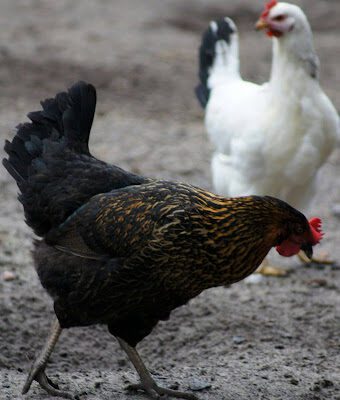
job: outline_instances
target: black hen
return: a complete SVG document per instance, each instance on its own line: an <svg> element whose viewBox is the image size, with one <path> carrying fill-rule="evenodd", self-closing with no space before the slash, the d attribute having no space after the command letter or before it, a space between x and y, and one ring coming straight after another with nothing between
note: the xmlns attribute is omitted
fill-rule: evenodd
<svg viewBox="0 0 340 400"><path fill-rule="evenodd" d="M186 184L153 180L137 176L96 159L89 153L88 140L96 103L95 87L80 81L67 92L41 103L44 110L28 114L32 122L20 125L12 142L6 142L5 149L8 155L3 164L18 183L20 191L19 198L24 208L27 224L43 239L36 241L33 254L36 268L42 284L54 300L54 309L57 317L45 346L33 365L23 390L27 392L34 379L51 394L72 397L56 387L45 374L47 361L63 328L101 323L106 324L130 358L141 378L141 384L133 387L143 389L153 398L163 394L194 400L194 395L158 387L134 348L150 332L159 320L167 319L173 309L186 303L205 289L238 281L255 271L272 246L280 245L282 253L291 255L302 247L310 252L317 239L317 234L302 214L280 200L268 197L250 197L227 199Z"/></svg>

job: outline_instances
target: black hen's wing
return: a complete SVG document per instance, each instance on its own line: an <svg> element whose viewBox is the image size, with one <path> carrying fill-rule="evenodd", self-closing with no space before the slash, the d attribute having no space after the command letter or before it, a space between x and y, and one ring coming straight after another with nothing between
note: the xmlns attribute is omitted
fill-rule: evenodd
<svg viewBox="0 0 340 400"><path fill-rule="evenodd" d="M129 187L108 193L97 195L73 214L61 225L47 235L46 240L49 244L69 253L88 258L123 258L138 254L153 246L162 246L166 241L170 242L175 241L178 234L190 234L190 219L189 214L193 213L194 206L189 185L178 184L160 181Z"/></svg>

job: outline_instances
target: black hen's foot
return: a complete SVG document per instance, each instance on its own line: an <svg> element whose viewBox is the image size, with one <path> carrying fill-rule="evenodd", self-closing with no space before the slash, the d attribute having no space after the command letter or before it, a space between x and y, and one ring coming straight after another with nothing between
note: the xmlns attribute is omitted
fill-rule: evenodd
<svg viewBox="0 0 340 400"><path fill-rule="evenodd" d="M126 389L132 391L136 391L140 390L144 391L153 399L159 399L163 396L166 396L191 400L199 400L198 397L193 394L174 390L161 387L156 384L157 383L153 381L143 384L141 383L137 384L133 384L129 385Z"/></svg>
<svg viewBox="0 0 340 400"><path fill-rule="evenodd" d="M127 389L134 390L142 390L146 392L152 399L158 399L165 395L166 396L185 399L190 400L199 400L196 396L192 394L164 388L157 385L150 373L144 364L136 349L120 338L118 336L117 339L124 350L127 354L136 369L140 377L141 383L139 384L130 385Z"/></svg>
<svg viewBox="0 0 340 400"><path fill-rule="evenodd" d="M42 388L46 390L46 392L53 396L57 396L71 399L75 398L70 394L61 390L59 390L58 385L54 384L46 375L45 370L48 360L59 337L61 333L62 329L57 319L55 318L52 324L50 332L48 337L39 355L35 360L31 368L23 388L22 394L26 394L29 390L33 381L34 380L38 382Z"/></svg>
<svg viewBox="0 0 340 400"><path fill-rule="evenodd" d="M51 395L65 398L70 399L74 399L73 395L67 392L60 390L59 389L58 385L54 383L49 379L44 371L41 366L37 365L34 363L23 387L22 394L27 393L33 381L33 380L37 381L44 390Z"/></svg>

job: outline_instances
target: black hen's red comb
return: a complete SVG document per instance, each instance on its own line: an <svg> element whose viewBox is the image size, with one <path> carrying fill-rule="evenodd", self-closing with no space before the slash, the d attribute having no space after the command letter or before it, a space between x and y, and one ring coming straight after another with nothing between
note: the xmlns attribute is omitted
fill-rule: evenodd
<svg viewBox="0 0 340 400"><path fill-rule="evenodd" d="M261 18L266 18L268 15L271 9L272 8L277 5L278 2L275 0L270 0L270 1L266 3L265 8L262 14L261 13Z"/></svg>
<svg viewBox="0 0 340 400"><path fill-rule="evenodd" d="M309 223L312 234L314 242L313 245L318 244L321 240L324 234L323 233L321 228L322 226L322 222L320 218L315 217L311 219L310 218Z"/></svg>

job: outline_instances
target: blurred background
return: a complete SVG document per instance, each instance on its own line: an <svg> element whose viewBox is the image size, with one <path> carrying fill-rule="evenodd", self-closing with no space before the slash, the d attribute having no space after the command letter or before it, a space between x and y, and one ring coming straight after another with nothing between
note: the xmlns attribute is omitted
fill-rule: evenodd
<svg viewBox="0 0 340 400"><path fill-rule="evenodd" d="M0 0L0 141L13 136L14 128L28 112L39 108L39 101L65 89L79 79L94 83L98 92L97 112L92 132L91 147L95 155L129 170L146 175L185 181L211 189L210 170L211 148L205 133L202 111L194 95L194 88L197 83L197 54L202 34L211 20L228 15L237 23L240 36L241 69L245 78L263 83L269 76L271 57L271 41L262 33L254 32L254 24L263 8L263 1L257 0L67 0ZM201 400L291 399L310 400L339 398L339 322L339 269L313 269L299 266L298 260L289 260L294 272L286 279L267 278L256 284L240 283L229 289L220 288L207 291L184 308L175 311L170 321L160 324L140 346L149 367L161 373L156 378L186 389L197 390ZM0 399L21 399L20 390L33 355L41 347L53 314L52 303L39 284L30 256L32 234L24 224L22 210L16 199L17 188L4 169L0 169ZM51 359L52 375L67 389L77 393L80 399L143 399L142 395L129 395L123 390L124 384L135 381L134 372L104 326L66 331ZM311 24L321 65L321 84L337 108L340 109L340 51L340 0L305 0L294 2L304 8ZM324 219L327 235L322 246L335 260L340 258L340 152L337 148L322 171L319 191L314 201L312 211ZM34 385L27 399L49 399L41 389ZM5 155L0 144L0 156Z"/></svg>

